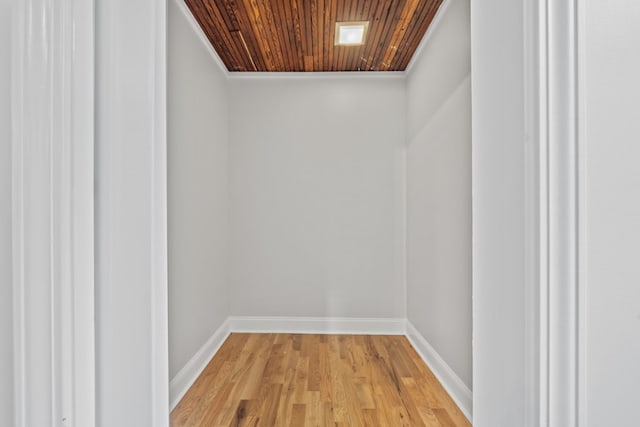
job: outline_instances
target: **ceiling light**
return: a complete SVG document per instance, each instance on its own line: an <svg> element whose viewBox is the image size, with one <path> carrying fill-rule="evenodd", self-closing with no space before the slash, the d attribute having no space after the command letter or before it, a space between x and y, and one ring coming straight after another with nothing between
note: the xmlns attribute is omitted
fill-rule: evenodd
<svg viewBox="0 0 640 427"><path fill-rule="evenodd" d="M335 41L335 45L348 46L355 46L364 44L369 21L358 21L356 22L336 22Z"/></svg>

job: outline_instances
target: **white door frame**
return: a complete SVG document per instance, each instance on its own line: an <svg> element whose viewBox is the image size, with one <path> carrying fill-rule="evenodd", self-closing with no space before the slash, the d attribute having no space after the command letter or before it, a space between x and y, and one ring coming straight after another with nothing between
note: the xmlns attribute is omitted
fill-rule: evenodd
<svg viewBox="0 0 640 427"><path fill-rule="evenodd" d="M73 0L52 1L42 0L23 0L13 2L12 73L12 230L13 252L15 424L20 427L45 425L90 426L94 424L95 410L93 184L93 34L93 5L91 1Z"/></svg>
<svg viewBox="0 0 640 427"><path fill-rule="evenodd" d="M94 46L94 16L100 25L113 24L103 35L122 30L121 21L131 10L120 1L101 2L102 12L96 16L92 0L23 0L14 2L12 97L12 151L15 381L17 426L45 425L92 426L96 419L94 288L93 158L94 138L94 57L100 52L106 71L126 72L131 53L121 39L105 40ZM579 12L577 0L542 0L525 3L525 70L524 82L526 126L535 142L526 153L527 179L523 191L529 216L526 221L527 291L527 345L526 377L533 379L526 399L533 409L527 415L529 426L580 426L583 394L580 337L584 336L582 281L583 210L579 209L584 188L578 123L579 103ZM138 84L152 84L145 100L148 151L144 152L150 175L148 310L149 332L150 404L154 426L167 425L168 406L166 278L166 117L165 113L166 3L149 0L136 3L136 12L149 18L150 37L145 41L153 53L145 64L149 79ZM98 137L127 135L122 124L130 111L109 109L110 102L121 100L126 87L112 73L103 77L99 121L116 126ZM112 194L115 198L124 187L125 181L113 181ZM102 147L103 154L112 155L125 147ZM119 225L107 216L103 233ZM103 260L102 268L120 268ZM100 278L119 274L102 270ZM118 244L101 249L119 251Z"/></svg>
<svg viewBox="0 0 640 427"><path fill-rule="evenodd" d="M133 2L122 0L14 0L11 4L13 12L12 53L12 230L15 425L20 427L54 425L85 427L96 425L168 425L168 365L166 211L166 2L153 0Z"/></svg>
<svg viewBox="0 0 640 427"><path fill-rule="evenodd" d="M474 171L474 224L484 228L474 230L474 421L489 425L512 425L562 427L578 427L581 421L579 414L584 410L583 352L584 322L579 321L584 312L583 229L585 210L580 208L586 189L582 178L584 167L579 129L580 37L580 2L576 0L487 0L483 2L471 2L472 36L472 75ZM523 185L521 192L510 187L498 188L506 181ZM523 231L513 223L523 223Z"/></svg>
<svg viewBox="0 0 640 427"><path fill-rule="evenodd" d="M163 427L169 424L168 325L167 287L166 88L166 0L106 0L96 2L95 22L96 92L96 172L96 279L97 417L99 426L144 426Z"/></svg>
<svg viewBox="0 0 640 427"><path fill-rule="evenodd" d="M583 257L585 238L584 224L586 211L581 208L585 193L583 144L579 137L579 97L580 71L579 2L575 0L541 0L525 3L525 120L528 136L534 142L526 154L528 166L525 193L528 206L527 231L527 315L528 326L526 376L530 382L528 387L529 409L527 420L529 426L574 427L584 425L580 415L584 409L582 373L584 369L583 351L584 323L581 319L584 312L584 264Z"/></svg>

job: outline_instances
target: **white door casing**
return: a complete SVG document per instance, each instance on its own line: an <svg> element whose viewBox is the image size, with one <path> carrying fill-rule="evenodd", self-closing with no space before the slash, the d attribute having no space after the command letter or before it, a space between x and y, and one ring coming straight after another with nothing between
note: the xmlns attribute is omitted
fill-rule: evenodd
<svg viewBox="0 0 640 427"><path fill-rule="evenodd" d="M514 425L564 427L579 427L583 389L580 373L584 365L581 348L583 335L584 283L582 256L584 211L580 199L586 192L582 175L584 160L578 131L579 79L579 2L575 0L545 0L513 2L506 0L488 0L481 4L472 2L472 72L474 180L474 421L475 425ZM519 183L522 179L522 188L517 191L503 182ZM521 220L524 228L523 234L513 223ZM520 269L520 251L524 261Z"/></svg>
<svg viewBox="0 0 640 427"><path fill-rule="evenodd" d="M526 14L528 26L525 31L525 50L528 54L525 58L525 90L528 97L525 101L527 132L532 147L528 154L530 168L527 172L528 184L524 191L529 203L527 227L529 239L526 243L528 271L528 326L527 377L530 381L527 420L530 426L575 427L583 425L581 401L584 387L579 374L584 368L583 354L580 350L584 336L583 324L580 320L584 310L583 290L585 281L582 255L585 238L583 225L586 212L581 208L586 189L583 176L584 164L583 148L579 136L579 25L578 2L574 0L541 0L527 4Z"/></svg>
<svg viewBox="0 0 640 427"><path fill-rule="evenodd" d="M94 179L94 17L93 2L78 0L15 0L12 65L12 149L13 269L16 426L92 426L96 420L93 185ZM525 22L529 25L525 38L526 59L535 71L525 76L525 108L533 142L527 152L528 180L524 194L533 213L526 223L528 270L535 273L527 289L528 347L535 354L525 364L528 378L537 378L525 403L533 405L528 417L531 425L572 427L580 425L583 380L580 353L583 323L579 321L583 309L581 245L584 240L580 194L584 194L578 131L578 75L577 2L541 0L525 11ZM166 355L166 205L164 64L166 27L163 2L141 1L132 12L120 0L100 3L101 13L97 18L106 38L97 44L103 58L98 63L107 74L97 74L102 97L97 117L110 129L101 129L101 141L120 141L130 130L123 124L129 111L114 109L128 88L118 78L136 52L126 50L126 38L114 39L120 29L135 31L132 21L124 21L124 15L149 16L147 37L144 42L150 53L137 76L139 85L149 85L139 106L147 111L144 137L148 143L144 151L130 153L144 159L149 199L142 207L150 218L147 247L149 258L145 309L139 315L148 317L150 338L142 352L150 367L148 391L153 425L165 425L168 413ZM113 162L124 145L103 146L104 189L111 191L102 202L127 202L118 198L128 182L119 179ZM114 270L122 267L116 255L123 241L103 241L102 280L123 277ZM107 233L119 224L108 215L102 217L102 233ZM106 304L102 310L114 310L103 319L113 321L120 306Z"/></svg>
<svg viewBox="0 0 640 427"><path fill-rule="evenodd" d="M13 2L12 73L12 210L14 325L15 422L18 427L51 425L72 426L92 426L95 418L93 219L93 3L80 0L25 0Z"/></svg>

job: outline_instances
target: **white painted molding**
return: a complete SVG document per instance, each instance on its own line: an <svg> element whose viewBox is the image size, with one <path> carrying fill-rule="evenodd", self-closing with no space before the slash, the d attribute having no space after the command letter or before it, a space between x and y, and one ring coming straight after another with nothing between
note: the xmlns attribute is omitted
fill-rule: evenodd
<svg viewBox="0 0 640 427"><path fill-rule="evenodd" d="M546 285L543 279L547 277L546 269L547 257L545 252L547 245L546 233L547 203L544 191L547 187L546 180L546 144L541 144L542 136L546 134L546 112L542 109L546 104L546 91L542 90L546 85L546 60L541 56L545 42L546 2L525 2L524 7L524 26L523 30L524 48L524 127L525 131L524 164L525 206L524 231L525 307L524 366L525 384L524 427L541 427L540 420L545 419L547 401L541 390L546 390L546 375L541 374L546 371L546 345L541 339L541 335L546 329L546 315L540 311L546 309L542 303L546 298Z"/></svg>
<svg viewBox="0 0 640 427"><path fill-rule="evenodd" d="M14 321L15 425L21 427L40 425L58 425L68 427L95 425L95 375L93 187L94 47L93 3L80 0L66 0L53 3L47 0L26 0L14 3L12 50L12 212Z"/></svg>
<svg viewBox="0 0 640 427"><path fill-rule="evenodd" d="M223 323L178 373L174 377L170 382L170 409L173 410L206 367L210 361L216 354L231 332L229 318L223 322Z"/></svg>
<svg viewBox="0 0 640 427"><path fill-rule="evenodd" d="M443 1L438 10L421 41L418 46L404 72L407 77L411 72L420 55L421 55L433 34L438 28L449 7L453 0L443 0Z"/></svg>
<svg viewBox="0 0 640 427"><path fill-rule="evenodd" d="M303 79L305 80L316 79L404 79L407 74L403 71L377 71L373 72L359 71L355 71L343 72L338 71L334 72L230 72L227 77L232 80L239 79Z"/></svg>
<svg viewBox="0 0 640 427"><path fill-rule="evenodd" d="M580 361L578 352L579 342L579 313L583 310L579 305L579 256L578 252L579 236L579 172L577 105L577 43L576 0L547 1L543 23L545 27L541 56L546 74L546 80L541 88L543 103L541 109L546 118L540 122L543 130L541 141L546 158L543 164L546 174L541 193L546 209L545 228L541 229L541 241L546 242L543 252L545 273L543 284L544 296L540 310L542 318L541 348L545 351L541 356L546 359L540 372L546 387L540 391L547 406L540 422L551 427L577 427L579 422L579 381Z"/></svg>
<svg viewBox="0 0 640 427"><path fill-rule="evenodd" d="M406 326L406 335L409 340L418 353L434 374L468 420L472 422L472 414L473 400L471 391L444 360L412 324L411 322L407 321Z"/></svg>
<svg viewBox="0 0 640 427"><path fill-rule="evenodd" d="M589 426L588 411L588 336L588 246L588 173L587 114L587 49L591 46L587 37L587 12L588 6L583 2L578 2L573 4L576 9L575 17L575 63L576 95L575 99L576 131L576 145L577 155L576 162L577 202L576 209L577 257L576 261L577 291L576 305L577 313L576 349L577 355L576 413L578 427L585 427Z"/></svg>
<svg viewBox="0 0 640 427"><path fill-rule="evenodd" d="M527 296L525 310L527 324L525 374L527 380L526 411L527 427L576 427L584 424L581 418L585 383L580 376L584 363L578 350L584 325L578 317L584 313L579 270L580 266L580 196L584 186L581 176L578 130L578 50L576 0L529 2L525 7L525 103L526 151L525 174L527 218L525 218Z"/></svg>
<svg viewBox="0 0 640 427"><path fill-rule="evenodd" d="M152 422L154 427L166 426L169 422L169 384L168 373L169 369L168 306L168 231L167 214L168 210L167 191L167 41L168 34L167 23L167 2L150 1L152 35L150 45L154 54L150 62L151 68L149 74L153 87L149 100L150 130L150 163L151 167L150 194L150 240L149 250L150 254L151 346L151 388Z"/></svg>
<svg viewBox="0 0 640 427"><path fill-rule="evenodd" d="M349 334L378 335L404 335L406 320L399 318L356 318L290 317L269 317L232 316L228 319L231 332L270 333Z"/></svg>

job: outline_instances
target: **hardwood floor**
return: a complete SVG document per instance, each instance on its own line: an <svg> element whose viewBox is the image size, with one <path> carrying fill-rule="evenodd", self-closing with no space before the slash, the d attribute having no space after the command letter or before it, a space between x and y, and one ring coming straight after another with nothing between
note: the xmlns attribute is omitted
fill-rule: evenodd
<svg viewBox="0 0 640 427"><path fill-rule="evenodd" d="M404 336L312 335L286 334L231 334L204 371L171 414L172 427L193 426L294 426L338 426L342 427L369 426L431 426L435 427L470 426L470 424L408 342Z"/></svg>

